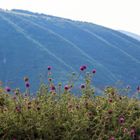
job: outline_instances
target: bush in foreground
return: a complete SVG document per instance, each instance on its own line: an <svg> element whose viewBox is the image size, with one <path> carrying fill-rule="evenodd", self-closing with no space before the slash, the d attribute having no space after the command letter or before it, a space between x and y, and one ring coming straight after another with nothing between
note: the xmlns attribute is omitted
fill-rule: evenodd
<svg viewBox="0 0 140 140"><path fill-rule="evenodd" d="M19 89L12 90L7 86L5 90L0 86L0 139L3 140L140 140L140 100L136 98L129 98L126 96L121 96L118 92L116 88L110 87L105 88L103 96L96 96L93 88L90 83L93 75L96 71L95 70L90 73L85 73L85 83L80 86L82 94L80 97L74 96L70 91L74 85L70 82L62 88L61 82L56 87L53 83L51 77L48 77L48 84L42 84L35 97L30 95L30 85L29 80L26 76L24 79L26 88L26 93L21 93ZM82 67L79 69L83 72L86 68ZM50 71L52 67L48 67L48 71Z"/></svg>

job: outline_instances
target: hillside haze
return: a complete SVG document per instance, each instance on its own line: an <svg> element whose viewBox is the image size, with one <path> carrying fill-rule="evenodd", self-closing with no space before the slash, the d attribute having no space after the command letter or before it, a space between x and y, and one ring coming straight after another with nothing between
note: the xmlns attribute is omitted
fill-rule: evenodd
<svg viewBox="0 0 140 140"><path fill-rule="evenodd" d="M119 31L135 39L140 41L140 35L135 34L127 31L121 31L121 30Z"/></svg>
<svg viewBox="0 0 140 140"><path fill-rule="evenodd" d="M139 75L140 67L140 41L130 37L122 33L105 27L90 23L71 20L42 14L34 13L27 11L19 10L15 10L7 11L1 10L0 13L0 78L5 84L9 84L15 87L24 87L23 77L27 75L30 77L32 89L36 89L36 88L40 81L40 75L43 75L43 79L47 78L47 66L50 65L53 67L54 78L58 81L64 81L68 77L68 73L75 71L75 72L79 72L80 65L85 64L87 65L89 70L92 70L92 68L96 68L97 72L96 76L94 79L94 84L97 86L104 86L109 84L113 84L119 80L134 87L135 87L139 84L140 74Z"/></svg>

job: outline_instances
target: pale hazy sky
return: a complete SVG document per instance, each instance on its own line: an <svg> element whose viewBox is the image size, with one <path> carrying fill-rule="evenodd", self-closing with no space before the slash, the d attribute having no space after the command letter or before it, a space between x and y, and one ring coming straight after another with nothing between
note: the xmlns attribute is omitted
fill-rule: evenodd
<svg viewBox="0 0 140 140"><path fill-rule="evenodd" d="M129 31L140 35L140 0L0 0L0 8L9 9L15 8L18 9L24 9L36 12L50 14L48 15L53 15L67 18L79 20L83 21L87 21L106 26L111 28Z"/></svg>

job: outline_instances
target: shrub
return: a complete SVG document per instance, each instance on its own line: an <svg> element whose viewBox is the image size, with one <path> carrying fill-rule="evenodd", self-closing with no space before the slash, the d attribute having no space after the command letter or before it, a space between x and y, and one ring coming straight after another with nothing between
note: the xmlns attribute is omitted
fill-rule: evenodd
<svg viewBox="0 0 140 140"><path fill-rule="evenodd" d="M120 95L118 90L113 87L105 87L103 96L97 96L91 83L92 77L95 73L91 72L85 74L85 83L80 85L82 94L81 96L75 96L71 93L71 89L74 87L74 83L78 77L72 79L68 84L63 87L61 83L54 85L53 80L48 80L48 84L42 84L39 89L36 95L32 96L30 94L30 86L26 86L27 82L29 83L29 80L26 76L25 85L26 89L25 93L21 93L19 89L14 90L9 88L5 90L1 85L0 90L0 139L3 140L7 139L10 140L136 140L140 139L140 100L136 98L129 98L129 97ZM80 67L81 72L84 72L85 68ZM51 66L47 71L50 71Z"/></svg>

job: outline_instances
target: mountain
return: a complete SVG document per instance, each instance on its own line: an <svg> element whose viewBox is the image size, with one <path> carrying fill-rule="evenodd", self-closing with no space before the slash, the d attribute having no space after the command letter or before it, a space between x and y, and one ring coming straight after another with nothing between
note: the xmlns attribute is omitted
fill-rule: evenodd
<svg viewBox="0 0 140 140"><path fill-rule="evenodd" d="M4 81L5 85L9 84L14 87L24 87L23 77L27 75L30 77L32 89L36 89L39 83L42 75L45 80L47 77L47 66L50 65L54 68L52 70L55 82L60 81L65 81L66 78L70 76L67 74L74 71L78 73L80 65L85 64L88 66L88 71L95 67L97 71L94 81L94 85L101 87L110 84L115 84L119 80L125 84L129 84L135 87L139 84L140 76L139 72L140 70L140 41L126 35L115 30L91 23L76 21L71 20L38 13L34 13L27 11L13 9L15 10L0 10L0 80Z"/></svg>
<svg viewBox="0 0 140 140"><path fill-rule="evenodd" d="M121 30L119 31L135 39L140 41L140 35L135 34L127 31L123 31Z"/></svg>

